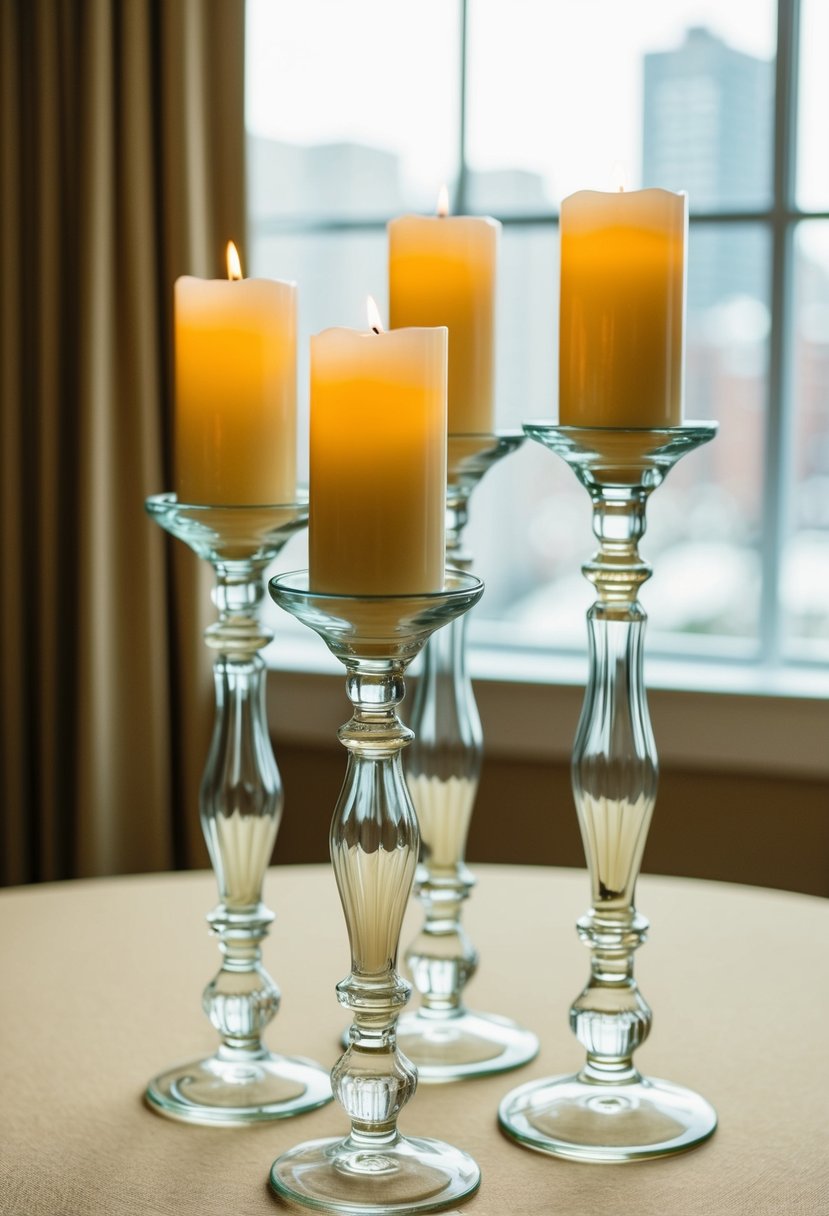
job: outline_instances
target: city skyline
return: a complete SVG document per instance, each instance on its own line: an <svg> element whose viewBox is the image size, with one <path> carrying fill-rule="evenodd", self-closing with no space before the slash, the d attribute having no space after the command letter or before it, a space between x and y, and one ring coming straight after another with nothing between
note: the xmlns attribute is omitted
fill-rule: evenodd
<svg viewBox="0 0 829 1216"><path fill-rule="evenodd" d="M512 0L506 21L503 4L477 0L470 5L466 150L470 169L482 171L506 167L538 173L553 204L579 188L605 189L614 163L627 164L633 185L640 166L643 57L648 50L678 48L690 26L705 25L733 47L760 58L773 59L776 32L774 0L691 0L667 6L659 0L628 0L625 6L594 0L568 7L564 37L558 6L531 0ZM441 0L420 0L416 22L409 6L362 0L356 9L322 1L290 8L249 0L247 115L249 129L256 134L303 143L358 142L399 152L407 209L429 210L442 181L453 178L457 159L459 34L458 8ZM347 60L339 53L357 27L361 33ZM325 22L326 38L319 38L319 22ZM594 37L599 24L604 37Z"/></svg>

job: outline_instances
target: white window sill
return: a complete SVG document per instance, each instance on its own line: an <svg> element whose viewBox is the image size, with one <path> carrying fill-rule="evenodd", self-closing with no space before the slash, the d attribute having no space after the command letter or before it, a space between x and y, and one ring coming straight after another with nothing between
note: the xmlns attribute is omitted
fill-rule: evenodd
<svg viewBox="0 0 829 1216"><path fill-rule="evenodd" d="M660 761L673 767L787 775L809 779L829 778L829 670L791 669L775 672L733 663L705 663L653 658L645 660L649 703ZM472 648L470 660L488 755L539 762L568 760L583 697L586 663L584 657ZM268 712L276 740L308 746L332 744L347 713L342 668L313 634L284 637L269 650Z"/></svg>

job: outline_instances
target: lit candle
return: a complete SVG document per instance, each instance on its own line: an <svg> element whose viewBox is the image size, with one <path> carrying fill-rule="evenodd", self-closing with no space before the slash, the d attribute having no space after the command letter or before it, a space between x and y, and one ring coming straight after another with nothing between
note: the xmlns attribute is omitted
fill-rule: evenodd
<svg viewBox="0 0 829 1216"><path fill-rule="evenodd" d="M564 425L632 427L637 428L676 426L682 422L684 346L685 254L687 226L687 196L656 189L604 193L583 190L562 201L560 220L561 266L559 386L559 421Z"/></svg>
<svg viewBox="0 0 829 1216"><path fill-rule="evenodd" d="M442 589L444 578L444 518L446 471L447 330L443 328L411 328L383 333L378 315L367 333L341 328L327 330L311 338L310 482L309 554L310 584L316 591L358 595L416 594Z"/></svg>
<svg viewBox="0 0 829 1216"><path fill-rule="evenodd" d="M449 434L491 433L494 427L494 344L496 265L501 224L487 217L448 217L444 187L436 217L405 215L388 224L390 324L392 329L408 326L446 326L449 331L448 421Z"/></svg>
<svg viewBox="0 0 829 1216"><path fill-rule="evenodd" d="M202 504L271 504L292 502L296 495L296 286L292 283L264 280L243 280L235 246L228 245L228 281L180 277L175 284L175 406L176 489L180 501Z"/></svg>

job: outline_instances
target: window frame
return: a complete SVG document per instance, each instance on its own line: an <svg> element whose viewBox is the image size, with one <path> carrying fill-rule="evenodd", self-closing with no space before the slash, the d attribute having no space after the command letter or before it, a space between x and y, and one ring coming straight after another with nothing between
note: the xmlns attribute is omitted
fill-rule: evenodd
<svg viewBox="0 0 829 1216"><path fill-rule="evenodd" d="M792 390L794 367L793 290L796 230L802 221L829 220L829 210L802 209L797 204L797 126L801 0L778 0L771 199L768 206L748 209L690 211L690 225L759 225L769 236L771 245L770 296L771 319L764 442L762 531L760 550L761 576L758 641L751 653L726 657L671 654L658 647L659 657L652 661L657 685L679 689L730 688L741 695L769 692L773 695L819 697L829 694L829 662L785 652L781 595L782 564L791 522L794 415ZM557 672L584 661L578 651L544 648L544 655L530 659L518 646L509 658L509 676L495 651L504 652L503 644L486 639L486 626L476 629L474 621L470 632L472 673L500 684L521 686L538 678L557 682ZM455 214L472 214L467 201L469 168L466 148L470 0L458 0L460 27L458 163L452 204ZM276 217L255 220L256 236L384 232L387 219L368 215L362 218L331 218ZM511 213L499 217L505 228L558 227L558 212L551 211ZM270 661L280 667L286 666L276 651ZM304 657L313 671L319 664Z"/></svg>

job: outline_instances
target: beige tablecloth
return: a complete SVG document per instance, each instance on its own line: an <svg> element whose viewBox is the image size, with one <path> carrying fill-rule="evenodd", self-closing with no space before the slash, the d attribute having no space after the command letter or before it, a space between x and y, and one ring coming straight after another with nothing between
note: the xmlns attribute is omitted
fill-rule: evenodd
<svg viewBox="0 0 829 1216"><path fill-rule="evenodd" d="M542 1054L528 1067L486 1080L421 1088L400 1119L402 1131L446 1138L471 1152L483 1168L482 1190L463 1207L472 1216L622 1213L634 1216L819 1216L829 1212L829 902L805 896L678 879L642 878L636 902L653 923L651 940L638 955L637 977L655 1012L655 1029L636 1059L643 1070L696 1088L717 1107L721 1125L710 1142L682 1156L632 1165L595 1166L559 1161L521 1149L497 1132L496 1109L502 1094L526 1080L579 1067L580 1049L567 1027L567 1009L586 977L588 956L572 927L588 902L587 876L572 870L483 867L465 921L483 956L480 971L468 990L471 1005L517 1018L541 1035ZM272 1216L281 1209L265 1183L272 1158L302 1140L345 1132L345 1117L336 1104L293 1119L237 1130L192 1127L163 1119L142 1106L143 1085L160 1068L213 1050L215 1035L200 1011L200 992L217 967L217 949L201 917L216 899L211 874L187 874L59 884L0 893L0 1212L17 1216ZM283 1007L266 1035L272 1048L333 1063L344 1018L332 987L348 970L346 935L331 871L323 867L284 867L269 872L265 895L278 917L265 949L265 963L283 990ZM411 910L403 942L417 921Z"/></svg>

